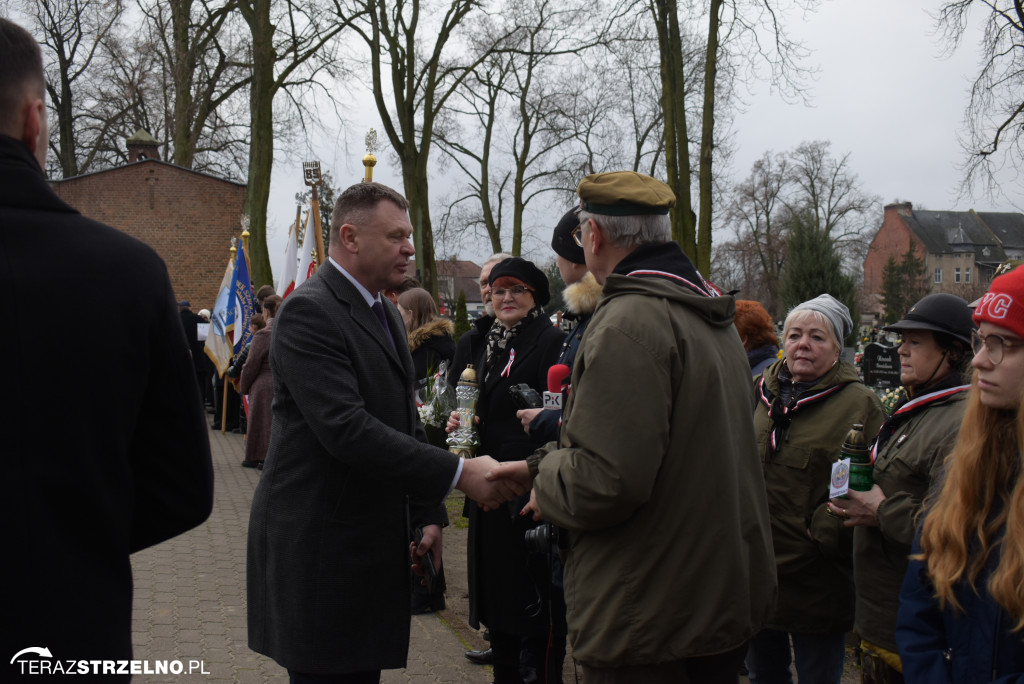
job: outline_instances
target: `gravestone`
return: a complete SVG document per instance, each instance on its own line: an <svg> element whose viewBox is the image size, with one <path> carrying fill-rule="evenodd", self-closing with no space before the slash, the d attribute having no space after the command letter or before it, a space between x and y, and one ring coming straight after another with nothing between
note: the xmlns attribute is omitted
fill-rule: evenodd
<svg viewBox="0 0 1024 684"><path fill-rule="evenodd" d="M876 343L870 343L865 347L862 362L862 369L865 385L879 389L887 389L901 386L900 375L900 361L897 348Z"/></svg>

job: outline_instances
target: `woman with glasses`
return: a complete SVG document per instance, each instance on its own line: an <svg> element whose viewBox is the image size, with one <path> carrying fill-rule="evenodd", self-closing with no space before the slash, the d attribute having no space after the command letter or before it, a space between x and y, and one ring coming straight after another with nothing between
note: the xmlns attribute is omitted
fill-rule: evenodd
<svg viewBox="0 0 1024 684"><path fill-rule="evenodd" d="M925 501L925 518L901 589L896 635L905 681L914 684L1024 682L1024 490L1021 472L1024 432L1024 267L996 278L974 312L973 320L980 328L974 334L974 373L958 438L945 464L944 484Z"/></svg>
<svg viewBox="0 0 1024 684"><path fill-rule="evenodd" d="M523 383L541 395L546 388L548 369L556 363L564 336L550 321L541 307L549 301L548 277L531 262L516 256L494 265L489 277L491 296L496 318L486 335L486 343L473 361L481 390L477 408L481 444L476 451L502 461L523 460L542 444L525 433L516 412L521 408L509 390ZM530 516L518 515L528 501L528 494L487 513L475 506L469 506L468 574L470 599L470 624L477 629L482 622L490 631L495 684L521 684L520 652L525 640L536 640L525 649L534 653L545 653L549 620L547 608L550 573L545 560L527 549L523 533L536 525ZM449 432L458 425L457 413L453 412L448 424ZM454 369L456 378L463 369Z"/></svg>
<svg viewBox="0 0 1024 684"><path fill-rule="evenodd" d="M901 334L899 348L901 378L906 394L883 424L872 448L874 485L869 492L850 491L846 497L831 500L828 508L854 530L854 575L856 590L855 629L861 640L863 682L873 684L900 684L904 681L895 636L899 594L923 500L940 477L943 461L954 445L964 411L968 387L965 378L971 362L971 337L974 327L967 302L951 294L929 294L913 305L901 321L883 328Z"/></svg>
<svg viewBox="0 0 1024 684"><path fill-rule="evenodd" d="M859 381L857 370L841 358L842 340L853 331L848 307L826 293L792 308L784 322L783 336L784 358L768 367L757 381L754 423L767 492L779 590L777 604L768 626L752 638L746 659L751 684L792 684L791 663L794 659L799 682L839 684L843 668L846 635L853 623L854 593L851 562L853 532L838 518L827 514L831 467L852 424L863 424L866 434L875 435L884 418L879 398Z"/></svg>

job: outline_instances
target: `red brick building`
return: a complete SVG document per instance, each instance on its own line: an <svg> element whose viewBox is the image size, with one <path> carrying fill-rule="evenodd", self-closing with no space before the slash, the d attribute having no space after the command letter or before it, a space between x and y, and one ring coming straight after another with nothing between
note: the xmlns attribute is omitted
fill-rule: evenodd
<svg viewBox="0 0 1024 684"><path fill-rule="evenodd" d="M885 206L882 224L871 242L864 264L864 299L880 308L883 272L890 256L899 261L911 246L917 256L925 262L927 279L931 291L952 293L970 301L984 293L998 265L1008 259L1024 258L1024 214L995 212L914 210L910 202Z"/></svg>
<svg viewBox="0 0 1024 684"><path fill-rule="evenodd" d="M122 230L151 246L166 262L176 299L190 300L193 311L213 307L230 253L231 237L239 237L247 185L208 175L158 160L157 142L143 131L128 139L129 163L123 166L52 182L55 192L66 202L87 216Z"/></svg>

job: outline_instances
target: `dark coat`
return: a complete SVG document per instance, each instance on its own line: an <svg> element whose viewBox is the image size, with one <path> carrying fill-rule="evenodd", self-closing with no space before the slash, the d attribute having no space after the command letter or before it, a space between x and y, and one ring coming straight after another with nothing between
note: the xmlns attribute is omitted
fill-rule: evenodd
<svg viewBox="0 0 1024 684"><path fill-rule="evenodd" d="M447 380L452 387L456 386L460 376L468 364L475 363L481 355L486 343L485 338L487 332L495 320L494 316L484 315L473 321L471 329L465 333L458 339L454 356Z"/></svg>
<svg viewBox="0 0 1024 684"><path fill-rule="evenodd" d="M779 592L776 608L768 627L783 631L819 633L848 631L853 625L855 600L852 562L853 528L845 526L842 519L827 514L831 468L845 437L854 423L864 424L864 435L876 435L885 415L876 394L859 382L857 369L841 359L812 387L790 400L790 411L798 400L803 404L789 415L792 421L786 429L778 450L773 455L770 444L774 424L764 403L759 400L754 413L754 426L770 510ZM780 376L786 362L777 360L762 375L764 385L774 396L782 395Z"/></svg>
<svg viewBox="0 0 1024 684"><path fill-rule="evenodd" d="M274 380L273 429L265 467L254 494L248 541L248 632L250 648L295 671L325 674L405 667L408 648L410 603L407 498L413 501L413 524L444 523L444 509L439 505L452 484L459 461L453 454L426 444L413 401L413 367L401 318L393 304L385 301L391 340L354 285L333 265L327 264L288 297L276 316L269 357Z"/></svg>
<svg viewBox="0 0 1024 684"><path fill-rule="evenodd" d="M240 393L249 395L245 456L246 461L264 461L269 447L272 421L273 382L269 359L269 352L272 333L273 317L266 327L258 331L253 335L248 354L240 375Z"/></svg>
<svg viewBox="0 0 1024 684"><path fill-rule="evenodd" d="M176 302L164 263L152 249L128 235L80 215L52 192L33 156L19 141L0 135L0 290L6 295L4 332L0 337L0 357L6 360L0 406L4 492L1 502L4 559L0 566L0 652L8 654L0 667L0 681L14 678L10 657L28 646L49 647L54 659L131 659L132 578L129 554L182 533L206 520L212 508L213 478L205 416Z"/></svg>
<svg viewBox="0 0 1024 684"><path fill-rule="evenodd" d="M476 627L480 621L497 631L527 635L544 634L547 627L546 612L531 620L526 617L526 606L538 601L538 590L548 587L550 579L546 561L540 558L529 558L524 539L524 531L535 526L532 520L518 515L529 497L521 497L492 512L484 512L476 505L469 506L468 578L470 597L470 624ZM522 460L543 443L526 434L516 414L517 408L508 390L514 384L525 383L542 393L545 389L547 372L557 359L564 336L544 315L530 320L510 345L517 353L508 375L504 378L499 371L507 364L508 354L496 363L496 370L484 381L484 359L486 345L482 345L474 361L482 385L476 413L481 417L480 433L481 444L476 453L491 456L500 462Z"/></svg>
<svg viewBox="0 0 1024 684"><path fill-rule="evenodd" d="M987 583L998 563L1000 546L996 546L975 582L978 593L962 582L953 589L963 612L948 607L943 611L939 607L923 561L910 560L900 595L896 637L906 684L997 684L1024 683L1024 637L1019 633L1012 632L1014 621L1004 609L996 603L987 590ZM915 542L913 554L921 553L920 545Z"/></svg>
<svg viewBox="0 0 1024 684"><path fill-rule="evenodd" d="M582 340L601 295L602 287L589 272L581 280L568 286L563 293L568 308L563 320L573 320L573 325L568 331L556 363L566 365L571 371ZM530 434L543 443L558 440L562 414L561 410L545 410L538 414L530 424Z"/></svg>
<svg viewBox="0 0 1024 684"><path fill-rule="evenodd" d="M961 380L952 374L925 396L887 419L883 431L889 436L878 449L874 460L873 478L886 497L877 508L878 526L857 526L854 532L854 574L856 593L856 631L862 639L893 652L897 651L895 632L900 590L905 575L915 531L925 497L941 485L943 462L955 445L965 409L966 388L943 397L944 392L953 392Z"/></svg>
<svg viewBox="0 0 1024 684"><path fill-rule="evenodd" d="M409 345L414 365L414 373L417 381L421 381L427 377L429 373L436 372L442 362L447 361L450 365L456 350L456 344L453 335L453 325L448 319L440 318L412 331L409 335Z"/></svg>

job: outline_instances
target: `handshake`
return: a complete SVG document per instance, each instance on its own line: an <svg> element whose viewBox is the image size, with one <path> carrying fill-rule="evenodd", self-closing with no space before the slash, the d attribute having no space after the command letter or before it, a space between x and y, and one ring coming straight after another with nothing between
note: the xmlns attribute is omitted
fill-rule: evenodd
<svg viewBox="0 0 1024 684"><path fill-rule="evenodd" d="M498 462L488 455L464 460L463 469L456 487L487 510L494 510L504 503L529 492L532 487L532 479L525 461L518 461L503 463Z"/></svg>

